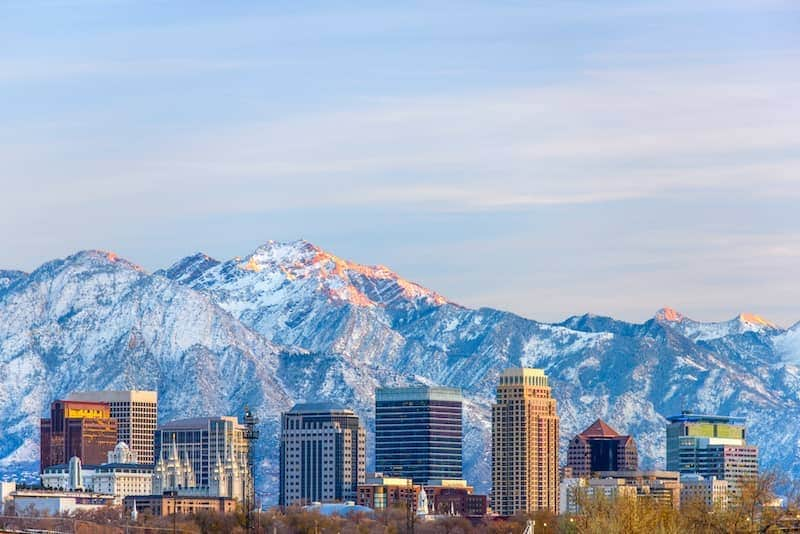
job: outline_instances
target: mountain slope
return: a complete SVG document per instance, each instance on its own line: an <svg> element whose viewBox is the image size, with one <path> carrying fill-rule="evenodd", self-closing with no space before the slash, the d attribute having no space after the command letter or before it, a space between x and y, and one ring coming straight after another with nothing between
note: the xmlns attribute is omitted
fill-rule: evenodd
<svg viewBox="0 0 800 534"><path fill-rule="evenodd" d="M337 257L303 240L289 243L268 242L246 257L219 261L202 254L192 255L151 276L132 264L100 252L86 252L47 264L30 274L2 275L9 283L0 286L0 426L8 430L0 439L0 467L35 457L36 417L43 414L49 400L73 389L138 386L157 388L161 395L161 420L182 416L239 412L244 402L256 407L265 424L260 445L262 489L274 500L278 413L299 400L335 400L355 407L371 430L374 423L373 393L376 386L416 383L439 384L463 388L465 396L465 474L481 491L489 490L490 407L498 373L508 366L526 365L544 368L550 376L561 419L562 444L598 417L637 440L644 467L664 465L664 417L686 408L707 412L732 413L747 417L752 438L762 447L762 466L780 466L799 476L798 448L800 429L782 424L800 417L800 326L785 331L764 320L745 315L724 323L698 323L666 308L641 325L592 315L573 317L558 324L541 323L495 309L467 309L382 267L363 266Z"/></svg>
<svg viewBox="0 0 800 534"><path fill-rule="evenodd" d="M637 437L645 466L664 463L663 418L687 406L702 411L732 412L747 416L756 431L798 410L798 389L792 379L797 369L776 352L774 341L783 331L769 322L745 314L727 323L698 323L668 309L659 311L653 319L640 325L594 316L575 317L557 325L544 324L492 309L469 310L400 278L381 267L365 267L341 260L302 240L294 243L267 243L248 256L214 265L187 284L210 295L217 303L253 329L278 342L336 356L342 371L337 380L360 383L348 377L370 374L369 384L414 382L444 384L463 388L470 403L467 410L466 471L480 488L489 485L488 451L491 403L498 372L510 365L542 366L550 373L562 420L562 442L599 416ZM341 386L334 388L335 379L311 375L295 386L333 400L350 399L361 412L371 418L372 392ZM795 459L785 449L763 439L765 461L794 466ZM173 265L174 278L184 276Z"/></svg>
<svg viewBox="0 0 800 534"><path fill-rule="evenodd" d="M46 414L49 402L74 390L121 388L157 389L160 397L160 415L163 419L211 413L237 413L245 403L260 406L265 413L274 413L290 405L290 397L275 376L280 361L278 348L234 319L205 296L165 278L147 275L140 268L105 251L87 251L42 266L0 296L0 425L4 430L0 439L0 456L4 464L38 460L38 417ZM274 432L276 425L274 418L267 425Z"/></svg>

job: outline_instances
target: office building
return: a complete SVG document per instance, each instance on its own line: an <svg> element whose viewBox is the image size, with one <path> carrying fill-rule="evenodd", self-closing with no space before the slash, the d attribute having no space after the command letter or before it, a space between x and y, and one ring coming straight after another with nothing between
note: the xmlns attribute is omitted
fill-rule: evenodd
<svg viewBox="0 0 800 534"><path fill-rule="evenodd" d="M169 491L177 491L180 495L191 496L228 497L242 501L251 485L248 455L249 445L244 436L245 426L239 423L236 417L222 416L185 419L168 422L157 427L155 434L154 453L157 459L153 476L153 494L159 494Z"/></svg>
<svg viewBox="0 0 800 534"><path fill-rule="evenodd" d="M697 474L706 478L715 477L728 483L732 498L741 496L741 486L744 481L758 477L758 448L747 444L744 418L726 416L695 414L684 412L679 415L668 417L667 436L667 469L685 474Z"/></svg>
<svg viewBox="0 0 800 534"><path fill-rule="evenodd" d="M638 470L638 454L635 442L631 436L619 434L601 419L598 419L586 429L571 440L568 448L566 468L571 468L572 477L589 477L593 472L625 470L632 471Z"/></svg>
<svg viewBox="0 0 800 534"><path fill-rule="evenodd" d="M556 401L552 396L547 377L542 370L526 368L507 369L500 375L496 395L496 402L492 407L492 456L493 508L500 516L509 516L519 512L532 512L540 510L547 510L558 513L559 484L558 462L559 420L556 410Z"/></svg>
<svg viewBox="0 0 800 534"><path fill-rule="evenodd" d="M100 402L108 404L110 408L110 417L116 420L117 426L117 441L126 443L137 455L137 463L148 464L154 464L153 439L157 424L157 393L153 391L144 391L131 390L123 391L74 392L68 395L67 400L77 401Z"/></svg>
<svg viewBox="0 0 800 534"><path fill-rule="evenodd" d="M58 400L51 403L50 419L40 419L40 472L49 466L67 463L71 457L77 457L85 464L100 464L106 460L108 452L113 450L117 442L117 423L110 415L110 407L107 403L76 401Z"/></svg>
<svg viewBox="0 0 800 534"><path fill-rule="evenodd" d="M356 501L358 496L358 485L364 483L366 478L366 431L353 411L331 403L296 404L292 409L281 415L279 506L306 505L316 502Z"/></svg>
<svg viewBox="0 0 800 534"><path fill-rule="evenodd" d="M376 460L375 470L389 476L411 478L416 484L424 484L433 479L461 479L463 475L463 455L462 451L463 431L461 390L452 388L419 386L420 387L380 388L376 390L375 448Z"/></svg>

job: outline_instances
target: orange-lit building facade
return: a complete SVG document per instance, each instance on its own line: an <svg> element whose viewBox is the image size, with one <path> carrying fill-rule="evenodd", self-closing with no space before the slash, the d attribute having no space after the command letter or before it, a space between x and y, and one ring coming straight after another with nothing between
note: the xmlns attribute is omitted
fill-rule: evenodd
<svg viewBox="0 0 800 534"><path fill-rule="evenodd" d="M558 513L559 484L558 471L559 419L556 411L556 401L552 396L547 377L541 369L516 368L504 371L499 378L495 403L492 408L492 470L493 492L492 508L500 515L509 516L519 512L532 512L543 510Z"/></svg>
<svg viewBox="0 0 800 534"><path fill-rule="evenodd" d="M53 465L67 463L71 457L78 456L83 464L98 465L107 461L107 453L113 450L117 442L117 423L110 415L110 406L105 403L69 401L58 400L51 404L51 418L40 420L40 470Z"/></svg>
<svg viewBox="0 0 800 534"><path fill-rule="evenodd" d="M136 512L159 517L170 516L175 514L182 515L189 515L204 511L208 511L226 514L235 513L237 500L232 498L222 497L189 496L166 495L133 495L125 497L124 502L125 512L129 516L135 506Z"/></svg>

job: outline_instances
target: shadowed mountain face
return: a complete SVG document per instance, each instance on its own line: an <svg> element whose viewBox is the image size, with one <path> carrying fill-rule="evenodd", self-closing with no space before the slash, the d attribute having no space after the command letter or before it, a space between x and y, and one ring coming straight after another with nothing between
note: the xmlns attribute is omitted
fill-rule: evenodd
<svg viewBox="0 0 800 534"><path fill-rule="evenodd" d="M380 266L363 266L339 258L305 241L265 244L246 257L221 262L199 253L151 275L108 252L88 251L45 264L31 274L0 270L0 470L29 468L38 457L38 418L46 413L50 401L76 389L149 388L159 390L161 421L186 416L240 414L245 404L255 407L264 424L259 450L259 486L272 500L276 498L278 416L296 401L331 400L353 406L371 429L374 421L373 394L375 386L420 383L461 387L465 395L465 473L480 491L489 490L490 406L498 373L508 366L544 367L550 377L561 418L562 445L597 418L636 438L643 467L664 466L664 417L688 407L695 411L742 415L748 418L750 440L761 446L762 467L778 466L800 476L800 428L785 423L800 417L800 325L784 330L757 316L745 314L725 323L699 323L666 308L641 325L590 315L572 317L559 324L544 324L494 309L466 309Z"/></svg>

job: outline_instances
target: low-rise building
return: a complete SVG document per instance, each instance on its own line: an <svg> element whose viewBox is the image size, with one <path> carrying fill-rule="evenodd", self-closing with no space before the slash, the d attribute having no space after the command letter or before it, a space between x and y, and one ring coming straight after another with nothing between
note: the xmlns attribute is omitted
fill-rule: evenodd
<svg viewBox="0 0 800 534"><path fill-rule="evenodd" d="M726 509L729 502L729 485L727 481L721 480L714 476L707 477L697 474L683 474L680 476L681 488L681 492L680 499L682 508L699 505L711 509Z"/></svg>
<svg viewBox="0 0 800 534"><path fill-rule="evenodd" d="M681 486L678 472L654 470L656 471L610 471L598 473L598 478L608 478L625 480L626 485L635 487L638 499L646 499L663 506L678 509L680 505L680 498Z"/></svg>
<svg viewBox="0 0 800 534"><path fill-rule="evenodd" d="M6 505L12 502L11 494L16 490L16 482L12 481L7 481L5 482L0 482L0 515L5 514L6 509Z"/></svg>
<svg viewBox="0 0 800 534"><path fill-rule="evenodd" d="M414 485L411 478L387 477L379 473L367 478L365 484L358 484L356 505L365 506L375 510L381 510L399 506L404 507L411 506L414 513L416 513L419 495L422 485Z"/></svg>
<svg viewBox="0 0 800 534"><path fill-rule="evenodd" d="M236 499L225 497L194 496L166 495L139 495L129 496L124 499L125 512L129 516L135 509L137 514L148 514L154 516L169 516L174 514L183 515L194 514L201 511L211 511L221 513L232 513L236 511Z"/></svg>
<svg viewBox="0 0 800 534"><path fill-rule="evenodd" d="M115 496L91 492L48 490L24 490L18 489L11 494L14 507L17 514L24 515L28 510L40 514L54 515L63 514L68 514L78 511L91 511L115 504Z"/></svg>
<svg viewBox="0 0 800 534"><path fill-rule="evenodd" d="M82 465L79 458L73 456L68 464L59 464L46 467L41 474L41 480L43 488L66 491L86 490L97 493L113 495L116 499L117 504L121 503L123 498L129 495L148 495L152 493L153 466L135 463L111 462L115 460L130 460L129 450L124 443L119 443L113 452L109 452L108 457L110 462L99 465Z"/></svg>
<svg viewBox="0 0 800 534"><path fill-rule="evenodd" d="M474 488L463 479L440 479L428 481L424 486L429 504L430 514L441 515L457 515L467 517L481 517L486 515L488 507L488 496L474 494Z"/></svg>
<svg viewBox="0 0 800 534"><path fill-rule="evenodd" d="M560 488L561 498L561 514L580 514L587 501L597 499L614 500L620 498L637 498L637 487L629 485L625 479L617 478L570 478L562 480Z"/></svg>

